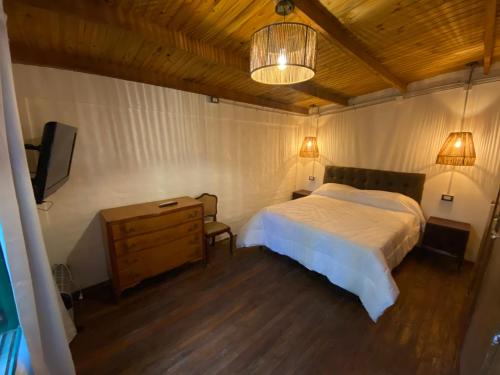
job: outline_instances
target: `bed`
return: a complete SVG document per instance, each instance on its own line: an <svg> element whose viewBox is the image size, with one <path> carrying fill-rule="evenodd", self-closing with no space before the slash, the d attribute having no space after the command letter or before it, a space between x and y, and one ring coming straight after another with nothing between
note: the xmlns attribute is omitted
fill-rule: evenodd
<svg viewBox="0 0 500 375"><path fill-rule="evenodd" d="M324 275L333 283L357 295L373 321L377 320L387 308L395 303L399 290L391 274L392 269L398 265L409 251L417 244L425 222L419 203L421 199L425 174L409 173L333 166L326 166L323 185L309 196L267 207L259 211L242 229L238 237L238 247L264 246L277 253L290 257L309 269Z"/></svg>

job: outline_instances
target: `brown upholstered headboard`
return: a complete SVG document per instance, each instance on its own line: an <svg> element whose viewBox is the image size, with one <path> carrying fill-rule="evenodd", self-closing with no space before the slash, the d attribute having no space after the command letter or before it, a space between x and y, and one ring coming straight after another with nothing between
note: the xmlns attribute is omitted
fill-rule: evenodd
<svg viewBox="0 0 500 375"><path fill-rule="evenodd" d="M421 199L426 175L418 173L410 173L349 167L325 166L324 183L338 183L352 186L359 189L382 190L401 193L414 199L420 203Z"/></svg>

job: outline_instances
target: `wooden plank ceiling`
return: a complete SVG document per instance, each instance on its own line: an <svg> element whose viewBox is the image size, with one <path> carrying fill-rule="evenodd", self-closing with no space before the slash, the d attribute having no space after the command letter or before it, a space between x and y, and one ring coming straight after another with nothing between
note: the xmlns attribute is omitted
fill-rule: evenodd
<svg viewBox="0 0 500 375"><path fill-rule="evenodd" d="M317 68L315 77L306 83L290 86L271 86L252 82L248 70L249 41L253 32L267 24L283 20L274 11L274 0L5 0L12 57L14 62L71 69L153 84L305 114L311 105L321 106L332 103L348 105L348 98L391 87L404 91L408 83L462 68L468 63L483 60L486 74L492 62L500 56L500 9L493 0L296 0L296 11L286 19L306 23L319 31Z"/></svg>

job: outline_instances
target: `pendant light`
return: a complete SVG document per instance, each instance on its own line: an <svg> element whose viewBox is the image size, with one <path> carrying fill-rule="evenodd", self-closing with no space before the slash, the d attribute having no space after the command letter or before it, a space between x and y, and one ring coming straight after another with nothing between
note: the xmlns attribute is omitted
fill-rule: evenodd
<svg viewBox="0 0 500 375"><path fill-rule="evenodd" d="M461 123L459 132L453 132L449 134L437 156L436 160L436 164L452 165L457 166L473 166L475 162L476 156L472 133L463 131L470 88L471 88L471 84L472 76L475 64L471 64L467 85L466 92L462 114Z"/></svg>
<svg viewBox="0 0 500 375"><path fill-rule="evenodd" d="M308 177L310 181L315 181L315 174L314 174L316 158L320 156L317 142L319 125L319 118L320 116L319 107L313 106L312 107L316 108L316 127L315 136L305 136L299 152L299 156L303 158L313 158L312 171L312 175Z"/></svg>
<svg viewBox="0 0 500 375"><path fill-rule="evenodd" d="M439 164L461 166L474 166L476 156L473 139L471 132L451 132L445 141L437 157L436 163Z"/></svg>
<svg viewBox="0 0 500 375"><path fill-rule="evenodd" d="M473 72L476 63L472 63L470 66L470 70L466 88L466 92L462 114L461 123L459 132L452 132L449 134L437 156L436 160L436 164L450 165L454 166L451 172L447 192L447 196L451 194L455 166L473 166L475 162L476 156L472 133L463 131L467 107ZM451 196L451 200L453 200L453 196Z"/></svg>
<svg viewBox="0 0 500 375"><path fill-rule="evenodd" d="M319 151L317 143L317 137L315 136L313 137L305 137L302 144L299 154L300 157L307 158L317 158L319 155Z"/></svg>
<svg viewBox="0 0 500 375"><path fill-rule="evenodd" d="M251 37L250 58L250 67L251 79L264 84L283 85L298 83L311 79L315 76L317 34L315 30L309 26L301 23L291 22L285 22L285 17L293 11L294 6L291 0L280 0L275 7L276 13L284 17L283 22L268 25L255 32Z"/></svg>

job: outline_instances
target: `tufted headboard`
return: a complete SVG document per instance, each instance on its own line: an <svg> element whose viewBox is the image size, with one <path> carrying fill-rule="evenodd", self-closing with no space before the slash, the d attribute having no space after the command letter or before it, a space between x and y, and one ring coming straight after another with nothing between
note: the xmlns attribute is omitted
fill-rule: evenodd
<svg viewBox="0 0 500 375"><path fill-rule="evenodd" d="M325 166L324 183L338 183L352 186L359 189L380 190L396 192L403 194L412 198L420 203L422 197L423 187L426 175L418 173L410 173L358 168L351 167Z"/></svg>

